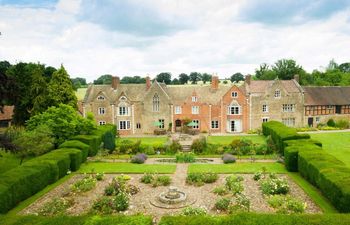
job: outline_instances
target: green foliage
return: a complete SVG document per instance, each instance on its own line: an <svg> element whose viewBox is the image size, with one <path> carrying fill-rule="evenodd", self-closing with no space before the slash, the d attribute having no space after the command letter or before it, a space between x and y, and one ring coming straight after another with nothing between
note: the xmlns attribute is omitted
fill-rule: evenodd
<svg viewBox="0 0 350 225"><path fill-rule="evenodd" d="M147 173L143 175L140 180L142 183L149 184L154 180L154 175L149 173Z"/></svg>
<svg viewBox="0 0 350 225"><path fill-rule="evenodd" d="M332 118L327 121L327 126L331 127L335 127L336 124L334 120Z"/></svg>
<svg viewBox="0 0 350 225"><path fill-rule="evenodd" d="M193 207L189 206L190 207L187 207L183 209L182 210L181 215L188 216L202 216L207 214L207 210L204 208L197 207Z"/></svg>
<svg viewBox="0 0 350 225"><path fill-rule="evenodd" d="M195 155L192 153L179 153L175 155L175 159L177 163L191 163L195 162Z"/></svg>
<svg viewBox="0 0 350 225"><path fill-rule="evenodd" d="M157 82L159 82L163 83L163 82L168 85L169 84L171 83L171 73L167 72L163 72L159 74L156 77Z"/></svg>
<svg viewBox="0 0 350 225"><path fill-rule="evenodd" d="M110 153L114 151L116 147L115 143L116 137L116 126L111 124L106 124L108 125L98 126L96 131L95 129L93 132L93 134L94 134L101 137L102 143L103 141L103 146L104 148L109 150Z"/></svg>
<svg viewBox="0 0 350 225"><path fill-rule="evenodd" d="M129 76L125 76L121 79L120 83L121 81L121 84L139 84L146 83L146 79L139 76L132 76L134 77Z"/></svg>
<svg viewBox="0 0 350 225"><path fill-rule="evenodd" d="M171 181L171 180L170 176L164 175L160 175L162 176L156 176L152 181L152 187L165 186L166 186L170 185Z"/></svg>
<svg viewBox="0 0 350 225"><path fill-rule="evenodd" d="M93 211L103 215L112 214L114 206L113 199L105 196L103 196L99 198L94 202L92 207Z"/></svg>
<svg viewBox="0 0 350 225"><path fill-rule="evenodd" d="M87 158L89 151L89 145L86 144L80 141L76 140L68 140L64 142L58 147L61 148L70 148L79 149L82 153L82 162L85 162Z"/></svg>
<svg viewBox="0 0 350 225"><path fill-rule="evenodd" d="M175 154L181 150L182 148L181 143L180 145L179 141L176 140L172 141L172 142L169 147L169 150L166 152L169 154Z"/></svg>
<svg viewBox="0 0 350 225"><path fill-rule="evenodd" d="M225 185L228 190L234 195L239 194L243 192L244 188L243 183L242 185L243 178L242 176L232 175L231 175L225 178Z"/></svg>
<svg viewBox="0 0 350 225"><path fill-rule="evenodd" d="M48 202L42 206L38 213L38 215L47 216L61 215L65 214L66 210L74 204L73 200L68 198L57 198L57 197L52 200Z"/></svg>
<svg viewBox="0 0 350 225"><path fill-rule="evenodd" d="M83 179L79 180L72 185L70 187L73 192L80 193L89 191L93 189L96 185L96 178L91 175L84 177Z"/></svg>
<svg viewBox="0 0 350 225"><path fill-rule="evenodd" d="M82 142L88 145L89 147L89 151L88 156L95 156L99 150L101 145L101 138L100 136L92 135L78 135L73 137L72 136L72 140L77 140Z"/></svg>
<svg viewBox="0 0 350 225"><path fill-rule="evenodd" d="M221 196L228 194L228 192L225 186L218 186L214 188L213 193L214 193Z"/></svg>
<svg viewBox="0 0 350 225"><path fill-rule="evenodd" d="M244 81L244 77L243 74L242 74L239 72L234 74L230 77L230 80L232 83L242 81Z"/></svg>
<svg viewBox="0 0 350 225"><path fill-rule="evenodd" d="M253 179L256 181L259 181L262 177L263 174L261 172L258 172L254 173Z"/></svg>
<svg viewBox="0 0 350 225"><path fill-rule="evenodd" d="M228 198L222 198L218 199L215 203L215 208L218 210L224 211L228 210L229 207L231 203L231 200Z"/></svg>
<svg viewBox="0 0 350 225"><path fill-rule="evenodd" d="M192 84L198 84L196 83L202 79L202 77L201 73L197 72L191 72L189 76L189 82L190 80Z"/></svg>
<svg viewBox="0 0 350 225"><path fill-rule="evenodd" d="M38 126L46 125L52 132L55 138L56 146L62 143L66 140L75 135L86 133L89 133L96 128L93 122L84 118L77 114L73 107L67 105L61 104L57 107L53 106L44 112L40 114L34 116L30 118L27 122L27 129L30 131L35 130Z"/></svg>
<svg viewBox="0 0 350 225"><path fill-rule="evenodd" d="M128 209L129 205L129 197L126 193L122 192L121 192L117 194L114 200L115 209L118 211L126 211L124 210Z"/></svg>
<svg viewBox="0 0 350 225"><path fill-rule="evenodd" d="M82 162L82 153L81 151L77 149L67 148L62 148L58 150L54 150L55 153L59 152L64 154L65 153L69 155L70 159L70 170L73 171L77 171L79 168Z"/></svg>
<svg viewBox="0 0 350 225"><path fill-rule="evenodd" d="M286 194L289 192L290 188L286 179L282 178L267 178L260 181L260 186L263 193L263 194L267 195L271 195Z"/></svg>
<svg viewBox="0 0 350 225"><path fill-rule="evenodd" d="M289 195L285 196L281 195L274 195L269 197L268 202L271 207L275 209L277 213L287 214L294 213L304 213L305 210L307 205L301 201L292 197Z"/></svg>
<svg viewBox="0 0 350 225"><path fill-rule="evenodd" d="M211 81L212 77L213 76L207 73L203 73L201 77L201 79L205 85L206 83L207 82Z"/></svg>
<svg viewBox="0 0 350 225"><path fill-rule="evenodd" d="M112 82L112 75L106 74L105 75L101 75L98 79L93 81L93 82L95 85L98 84L111 84Z"/></svg>
<svg viewBox="0 0 350 225"><path fill-rule="evenodd" d="M205 183L213 183L218 179L218 175L214 173L210 173L211 172L207 173L188 173L186 180L186 183L191 184L198 186L200 186L204 184Z"/></svg>
<svg viewBox="0 0 350 225"><path fill-rule="evenodd" d="M244 194L240 193L238 194L237 194L234 202L229 207L229 212L231 213L244 212L248 212L250 209L250 201Z"/></svg>
<svg viewBox="0 0 350 225"><path fill-rule="evenodd" d="M339 119L341 120L337 120L335 126L336 127L342 129L348 129L350 126L349 127L349 123L350 125L349 120L345 119Z"/></svg>
<svg viewBox="0 0 350 225"><path fill-rule="evenodd" d="M206 138L204 137L200 137L202 138L196 139L194 140L191 146L191 150L193 150L195 154L200 154L204 152L207 146Z"/></svg>
<svg viewBox="0 0 350 225"><path fill-rule="evenodd" d="M179 76L179 80L180 84L185 84L189 81L190 77L186 74L185 73L181 73Z"/></svg>

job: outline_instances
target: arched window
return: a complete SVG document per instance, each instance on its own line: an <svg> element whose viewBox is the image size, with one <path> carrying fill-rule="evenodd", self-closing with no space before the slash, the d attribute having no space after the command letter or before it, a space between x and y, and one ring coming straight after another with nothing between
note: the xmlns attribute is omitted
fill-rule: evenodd
<svg viewBox="0 0 350 225"><path fill-rule="evenodd" d="M160 103L158 94L156 93L153 97L153 111L155 112L159 112L159 103Z"/></svg>

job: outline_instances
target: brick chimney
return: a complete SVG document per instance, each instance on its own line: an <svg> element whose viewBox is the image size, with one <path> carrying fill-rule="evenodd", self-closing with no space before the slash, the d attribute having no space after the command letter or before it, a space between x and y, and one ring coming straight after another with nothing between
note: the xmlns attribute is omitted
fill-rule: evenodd
<svg viewBox="0 0 350 225"><path fill-rule="evenodd" d="M146 91L150 89L149 88L151 87L151 81L149 76L147 76L146 79Z"/></svg>
<svg viewBox="0 0 350 225"><path fill-rule="evenodd" d="M219 85L219 80L218 76L212 76L211 87L213 90L217 90Z"/></svg>
<svg viewBox="0 0 350 225"><path fill-rule="evenodd" d="M120 83L120 78L116 76L112 76L112 88L115 90L119 87Z"/></svg>
<svg viewBox="0 0 350 225"><path fill-rule="evenodd" d="M251 83L251 75L246 75L245 80L245 81L249 86Z"/></svg>
<svg viewBox="0 0 350 225"><path fill-rule="evenodd" d="M300 82L300 78L298 74L297 74L295 76L294 74L294 79L298 84Z"/></svg>

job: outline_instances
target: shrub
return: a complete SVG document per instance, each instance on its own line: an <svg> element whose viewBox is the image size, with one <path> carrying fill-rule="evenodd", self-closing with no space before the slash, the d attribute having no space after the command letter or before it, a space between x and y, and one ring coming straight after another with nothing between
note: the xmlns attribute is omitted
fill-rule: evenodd
<svg viewBox="0 0 350 225"><path fill-rule="evenodd" d="M253 177L254 180L257 181L261 179L262 177L262 173L260 172L256 172Z"/></svg>
<svg viewBox="0 0 350 225"><path fill-rule="evenodd" d="M335 127L336 125L335 121L331 118L331 120L330 118L327 122L327 126L331 127Z"/></svg>
<svg viewBox="0 0 350 225"><path fill-rule="evenodd" d="M143 164L147 158L148 157L144 154L138 154L134 156L133 156L131 160L132 163L141 164Z"/></svg>
<svg viewBox="0 0 350 225"><path fill-rule="evenodd" d="M71 199L67 198L57 198L57 197L52 200L46 203L42 206L38 212L39 215L46 216L61 215L65 214L67 208L71 207L74 203L75 202Z"/></svg>
<svg viewBox="0 0 350 225"><path fill-rule="evenodd" d="M336 122L335 127L342 129L348 129L349 127L349 120L345 119L341 119L337 121Z"/></svg>
<svg viewBox="0 0 350 225"><path fill-rule="evenodd" d="M147 146L145 150L145 154L150 155L155 155L155 152L153 147L151 146Z"/></svg>
<svg viewBox="0 0 350 225"><path fill-rule="evenodd" d="M218 179L218 175L215 173L190 173L187 175L186 182L186 183L191 184L195 184L193 185L199 186L203 185L205 183L213 183Z"/></svg>
<svg viewBox="0 0 350 225"><path fill-rule="evenodd" d="M205 137L200 137L202 138L196 139L192 142L191 149L196 154L200 154L204 152L207 146L207 143Z"/></svg>
<svg viewBox="0 0 350 225"><path fill-rule="evenodd" d="M230 206L231 200L228 198L220 198L222 199L218 199L215 204L215 208L218 210L224 211L228 210L229 206Z"/></svg>
<svg viewBox="0 0 350 225"><path fill-rule="evenodd" d="M235 163L236 161L236 159L233 155L229 154L224 154L222 157L223 162L226 164L231 163Z"/></svg>
<svg viewBox="0 0 350 225"><path fill-rule="evenodd" d="M103 196L99 198L93 203L92 209L96 212L103 214L109 214L113 213L114 205L113 199L105 196Z"/></svg>
<svg viewBox="0 0 350 225"><path fill-rule="evenodd" d="M171 179L170 176L163 175L161 176L156 176L154 180L153 178L152 185L153 187L162 186L167 186L171 183Z"/></svg>
<svg viewBox="0 0 350 225"><path fill-rule="evenodd" d="M182 147L180 143L178 142L180 141L175 140L173 141L172 142L169 147L169 150L166 152L169 154L175 154L180 151L181 151Z"/></svg>
<svg viewBox="0 0 350 225"><path fill-rule="evenodd" d="M93 189L96 185L96 180L93 176L89 175L91 176L87 176L80 180L74 183L71 187L71 189L72 191L77 193L86 192Z"/></svg>
<svg viewBox="0 0 350 225"><path fill-rule="evenodd" d="M185 216L202 216L207 214L207 210L205 208L197 207L189 207L191 206L187 207L183 209L181 214Z"/></svg>
<svg viewBox="0 0 350 225"><path fill-rule="evenodd" d="M229 211L230 213L243 212L248 212L250 209L250 200L243 194L237 194L234 204L231 204L229 207Z"/></svg>
<svg viewBox="0 0 350 225"><path fill-rule="evenodd" d="M104 173L96 173L95 177L97 181L99 181L103 180L104 176Z"/></svg>
<svg viewBox="0 0 350 225"><path fill-rule="evenodd" d="M71 159L68 153L56 151L53 151L39 157L32 159L36 161L33 162L46 161L48 161L54 163L58 166L59 178L61 178L65 176L70 169L71 165Z"/></svg>
<svg viewBox="0 0 350 225"><path fill-rule="evenodd" d="M62 149L54 150L53 153L65 153L69 155L70 159L70 170L73 171L77 171L79 168L82 162L82 151L78 150L79 149L60 148Z"/></svg>
<svg viewBox="0 0 350 225"><path fill-rule="evenodd" d="M121 192L117 194L114 200L115 209L118 211L126 211L124 210L128 209L129 205L129 197L126 193L122 192Z"/></svg>
<svg viewBox="0 0 350 225"><path fill-rule="evenodd" d="M217 186L219 187L215 187L213 191L213 193L214 193L221 196L226 195L228 192L225 186Z"/></svg>
<svg viewBox="0 0 350 225"><path fill-rule="evenodd" d="M92 133L100 137L103 143L103 148L108 149L110 153L115 150L116 146L115 144L116 134L116 126L111 124L109 124L102 126L98 126L96 130Z"/></svg>
<svg viewBox="0 0 350 225"><path fill-rule="evenodd" d="M244 189L243 184L242 185L243 177L241 176L231 175L225 178L225 184L226 188L231 191L234 195L241 193Z"/></svg>
<svg viewBox="0 0 350 225"><path fill-rule="evenodd" d="M110 196L114 194L114 189L113 185L109 185L105 187L104 193L106 196Z"/></svg>
<svg viewBox="0 0 350 225"><path fill-rule="evenodd" d="M273 195L268 199L268 203L271 207L275 208L277 213L287 214L292 213L302 213L305 211L306 207L306 203L304 203L298 200L293 198L290 196L277 195Z"/></svg>
<svg viewBox="0 0 350 225"><path fill-rule="evenodd" d="M287 180L282 178L266 178L268 179L261 180L260 184L263 194L270 195L283 194L287 194L289 191L290 189Z"/></svg>
<svg viewBox="0 0 350 225"><path fill-rule="evenodd" d="M78 149L82 151L82 162L85 162L87 158L89 151L89 146L86 144L80 141L76 140L67 140L58 147L61 148L71 148Z"/></svg>
<svg viewBox="0 0 350 225"><path fill-rule="evenodd" d="M137 194L140 190L139 188L134 185L130 184L127 184L125 187L125 192L131 195L133 195Z"/></svg>
<svg viewBox="0 0 350 225"><path fill-rule="evenodd" d="M147 173L143 175L140 180L142 183L149 184L154 180L154 175L152 174Z"/></svg>
<svg viewBox="0 0 350 225"><path fill-rule="evenodd" d="M195 155L192 153L178 153L180 154L176 154L176 162L179 163L191 163L195 162Z"/></svg>
<svg viewBox="0 0 350 225"><path fill-rule="evenodd" d="M72 138L72 140L77 140L82 142L88 145L89 147L89 152L88 156L95 156L100 148L102 141L100 136L94 135L77 135Z"/></svg>

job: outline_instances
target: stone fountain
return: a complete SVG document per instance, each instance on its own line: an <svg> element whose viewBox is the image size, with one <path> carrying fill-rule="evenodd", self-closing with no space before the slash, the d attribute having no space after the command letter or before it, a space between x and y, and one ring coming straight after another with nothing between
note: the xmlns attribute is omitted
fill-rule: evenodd
<svg viewBox="0 0 350 225"><path fill-rule="evenodd" d="M182 208L192 204L197 200L193 200L189 199L186 193L182 191L178 190L178 188L173 186L170 186L167 191L163 192L158 195L152 200L149 202L154 206L155 206L159 208L170 209Z"/></svg>

